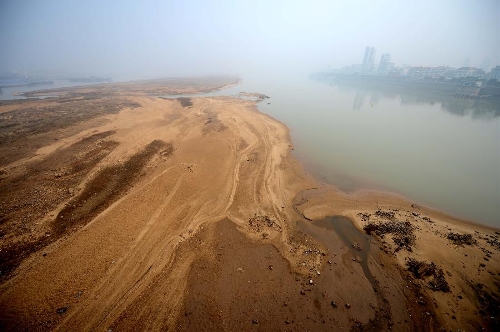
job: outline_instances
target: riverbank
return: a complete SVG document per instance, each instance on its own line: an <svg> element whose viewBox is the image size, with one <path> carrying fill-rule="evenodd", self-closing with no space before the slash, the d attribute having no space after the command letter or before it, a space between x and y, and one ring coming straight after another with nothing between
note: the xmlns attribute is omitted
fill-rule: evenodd
<svg viewBox="0 0 500 332"><path fill-rule="evenodd" d="M411 330L496 328L498 290L495 285L499 277L498 234L492 229L463 222L383 193L346 194L311 177L292 156L288 127L269 116L258 112L254 101L228 97L165 99L148 96L159 91L189 93L235 83L227 80L201 83L184 81L140 86L139 82L102 91L101 87L71 88L52 100L14 103L0 106L0 114L7 122L23 117L25 126L10 134L8 125L1 134L9 138L10 158L3 161L1 172L2 248L2 283L0 287L0 324L3 330L198 330L211 328L225 330L317 330L334 329ZM346 216L371 235L358 243L335 230L316 227L314 221L333 215ZM60 128L28 125L37 122L36 114L57 116ZM81 120L78 116L90 110L103 110Z"/></svg>
<svg viewBox="0 0 500 332"><path fill-rule="evenodd" d="M313 75L313 78L325 82L343 84L353 84L357 86L363 86L372 88L383 87L388 87L394 90L401 89L406 89L412 92L421 91L438 94L445 96L452 96L459 99L483 99L497 106L500 101L500 87L496 85L488 85L488 82L481 80L476 84L477 79L473 78L458 80L446 80L426 79L414 80L402 77L385 77L357 75L337 75L324 77Z"/></svg>

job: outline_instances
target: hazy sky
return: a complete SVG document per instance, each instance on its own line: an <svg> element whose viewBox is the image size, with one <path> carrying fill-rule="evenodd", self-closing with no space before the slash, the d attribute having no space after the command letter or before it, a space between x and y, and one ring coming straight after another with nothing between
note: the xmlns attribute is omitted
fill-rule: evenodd
<svg viewBox="0 0 500 332"><path fill-rule="evenodd" d="M338 67L362 62L365 47L369 45L377 49L376 64L382 53L390 53L395 64L463 66L465 58L470 58L470 66L480 66L485 57L489 57L491 66L500 65L500 0L480 0L332 1L271 1L208 1L112 1L0 0L0 72L8 70L62 69L94 75L125 76L137 78L207 74L240 74L271 70L308 72L329 66Z"/></svg>

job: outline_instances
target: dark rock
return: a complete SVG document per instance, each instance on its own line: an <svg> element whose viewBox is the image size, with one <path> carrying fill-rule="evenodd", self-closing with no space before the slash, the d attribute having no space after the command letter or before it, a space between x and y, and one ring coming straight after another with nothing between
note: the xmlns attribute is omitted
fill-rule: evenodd
<svg viewBox="0 0 500 332"><path fill-rule="evenodd" d="M56 308L56 313L60 314L61 315L65 314L66 312L69 308L69 306L64 306L66 307L61 307L57 309Z"/></svg>
<svg viewBox="0 0 500 332"><path fill-rule="evenodd" d="M338 306L336 302L335 301L331 301L331 306L334 308L338 308Z"/></svg>
<svg viewBox="0 0 500 332"><path fill-rule="evenodd" d="M345 306L346 309L350 309L351 307L352 306L348 303L346 303Z"/></svg>
<svg viewBox="0 0 500 332"><path fill-rule="evenodd" d="M423 279L430 278L428 282L428 287L435 291L449 292L450 290L449 286L444 276L443 270L433 263L434 262L429 263L410 258L406 264L408 271L412 273L415 277L419 279Z"/></svg>

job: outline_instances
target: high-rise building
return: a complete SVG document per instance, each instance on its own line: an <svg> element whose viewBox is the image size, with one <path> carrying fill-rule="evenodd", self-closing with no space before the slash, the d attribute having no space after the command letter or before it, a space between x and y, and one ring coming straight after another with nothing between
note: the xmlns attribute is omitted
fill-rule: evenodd
<svg viewBox="0 0 500 332"><path fill-rule="evenodd" d="M374 67L374 63L376 51L374 47L367 46L365 50L365 52L362 65L362 72L363 74L367 74L373 72Z"/></svg>
<svg viewBox="0 0 500 332"><path fill-rule="evenodd" d="M390 68L390 63L391 65L390 59L391 61L391 55L389 54L382 54L381 56L380 63L378 69L378 75L384 76L387 75Z"/></svg>

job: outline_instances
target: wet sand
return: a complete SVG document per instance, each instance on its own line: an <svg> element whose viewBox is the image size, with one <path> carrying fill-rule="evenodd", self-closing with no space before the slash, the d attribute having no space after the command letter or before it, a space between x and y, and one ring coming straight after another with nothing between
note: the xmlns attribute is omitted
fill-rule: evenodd
<svg viewBox="0 0 500 332"><path fill-rule="evenodd" d="M105 85L73 89L58 89L55 99L39 101L14 101L0 104L2 150L4 157L0 168L1 246L0 326L2 330L49 331L221 330L395 330L400 331L497 329L500 275L498 230L480 226L416 205L401 197L376 191L347 194L312 178L290 154L292 148L287 127L257 110L255 101L226 97L171 99L155 98L151 94L205 91L236 83L237 79L214 78L195 81L177 80ZM58 126L40 120L55 115Z"/></svg>

